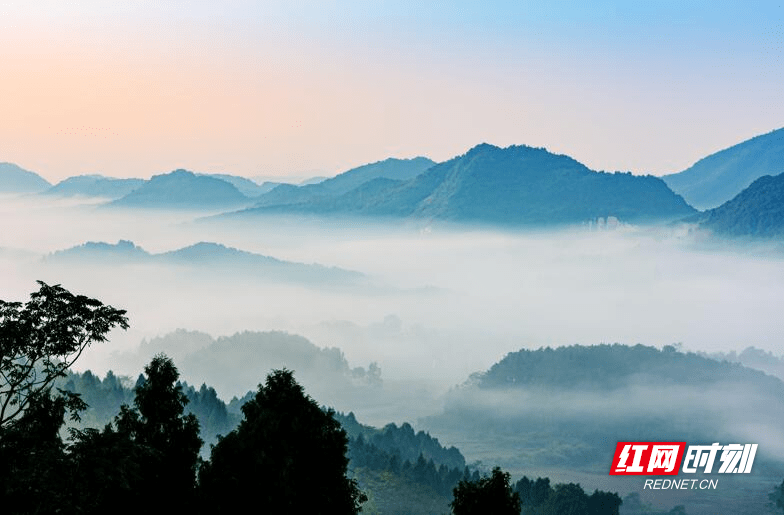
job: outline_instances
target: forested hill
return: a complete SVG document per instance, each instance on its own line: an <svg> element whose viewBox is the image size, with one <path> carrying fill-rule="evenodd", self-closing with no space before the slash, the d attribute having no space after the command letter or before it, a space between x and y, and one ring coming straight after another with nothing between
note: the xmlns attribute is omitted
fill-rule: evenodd
<svg viewBox="0 0 784 515"><path fill-rule="evenodd" d="M422 431L415 432L412 426L405 421L401 426L391 423L381 429L361 424L352 413L345 414L335 413L335 417L341 424L352 441L360 440L376 447L390 456L396 455L400 465L407 461L414 464L421 455L427 461L432 461L437 468L443 465L450 469L459 469L462 475L466 460L456 447L447 448L442 446L437 439ZM134 397L134 388L145 380L142 374L136 379L116 375L110 371L102 379L89 371L82 373L71 373L59 382L60 387L80 394L89 407L81 415L83 427L101 427L110 422L118 412L122 404L132 404ZM254 392L249 392L241 399L234 398L228 404L219 398L215 389L204 384L197 388L182 382L183 391L190 402L185 407L186 413L193 413L199 421L201 429L201 437L205 442L205 450L217 440L217 436L227 434L241 421L241 404L254 397Z"/></svg>
<svg viewBox="0 0 784 515"><path fill-rule="evenodd" d="M89 370L83 373L71 373L59 381L60 387L66 390L79 393L89 407L81 414L81 427L102 427L112 421L120 410L122 404L132 405L134 398L134 388L145 380L143 374L135 379L116 375L110 370L102 380ZM230 411L225 403L219 399L215 390L203 384L199 389L184 383L180 383L189 402L185 408L186 413L192 413L198 418L200 425L200 435L204 442L203 452L209 452L209 445L216 443L218 435L225 435L237 426L241 417L239 413Z"/></svg>
<svg viewBox="0 0 784 515"><path fill-rule="evenodd" d="M707 228L718 234L734 237L784 237L784 173L776 176L764 176L757 179L749 186L733 198L720 206L707 212L703 216L702 226Z"/></svg>
<svg viewBox="0 0 784 515"><path fill-rule="evenodd" d="M508 226L546 226L583 223L601 217L613 216L621 220L635 223L678 219L694 214L695 210L671 190L661 179L651 176L636 176L629 173L607 173L593 171L569 156L552 154L545 149L519 146L503 148L481 143L462 155L433 166L410 180L376 180L335 197L289 201L282 199L232 214L231 218L274 213L314 213L328 215L403 218Z"/></svg>
<svg viewBox="0 0 784 515"><path fill-rule="evenodd" d="M400 426L389 424L382 429L364 425L358 422L352 412L346 415L333 412L333 416L343 427L348 437L348 454L350 469L364 491L372 496L367 509L390 514L422 515L440 513L447 509L455 486L463 478L479 479L478 471L466 469L464 456L455 447L445 448L433 437L422 431L415 432L410 424L404 423ZM82 414L80 427L102 427L115 420L122 404L132 405L134 401L134 387L144 384L145 378L142 374L136 379L118 376L110 372L102 379L88 371L83 373L71 373L59 382L59 387L80 394L89 407ZM199 389L184 383L179 383L188 400L184 412L194 414L199 421L200 435L204 442L202 458L208 458L210 446L218 443L219 435L226 436L236 428L242 419L241 406L254 398L256 393L250 392L241 399L235 398L228 404L219 399L215 390L203 384Z"/></svg>
<svg viewBox="0 0 784 515"><path fill-rule="evenodd" d="M252 201L240 192L234 185L224 180L209 176L198 175L186 170L179 169L166 174L156 175L126 195L112 202L107 206L128 208L183 209L216 209L229 208L247 204Z"/></svg>
<svg viewBox="0 0 784 515"><path fill-rule="evenodd" d="M405 422L399 427L393 423L388 424L382 429L364 425L359 423L352 412L345 414L337 413L335 417L345 429L350 438L355 439L361 438L365 441L391 454L396 452L400 453L399 459L415 462L421 454L425 459L434 461L437 466L444 465L450 468L457 468L461 470L466 466L465 459L458 449L454 446L447 448L443 447L436 438L423 431L415 432L413 428L409 423Z"/></svg>
<svg viewBox="0 0 784 515"><path fill-rule="evenodd" d="M784 397L784 384L778 379L736 363L715 360L702 355L680 352L670 345L661 349L640 345L633 346L603 344L594 346L575 345L556 348L524 349L510 353L484 373L478 376L478 385L482 388L513 387L541 387L563 389L572 389L588 387L593 389L614 390L640 383L655 383L663 385L687 385L694 386L720 382L740 382L772 392L780 392Z"/></svg>
<svg viewBox="0 0 784 515"><path fill-rule="evenodd" d="M576 345L556 348L524 349L510 353L486 371L472 375L470 379L447 394L443 413L424 419L423 426L451 441L459 441L468 456L472 449L493 446L502 466L517 467L564 464L595 470L606 465L611 448L607 441L689 441L700 442L761 440L757 461L780 464L784 462L784 382L761 371L695 354L681 352L671 345L662 349L640 345L603 344L594 346Z"/></svg>

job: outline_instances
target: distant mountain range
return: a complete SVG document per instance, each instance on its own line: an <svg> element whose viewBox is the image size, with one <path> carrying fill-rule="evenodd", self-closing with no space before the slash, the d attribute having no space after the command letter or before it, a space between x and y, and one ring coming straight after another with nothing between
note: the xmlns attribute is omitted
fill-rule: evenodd
<svg viewBox="0 0 784 515"><path fill-rule="evenodd" d="M318 183L299 186L266 182L260 185L246 178L223 174L198 174L185 170L179 170L166 174L158 175L110 204L114 207L148 208L228 209L252 205L285 205L333 197L344 193L370 180L385 177L407 179L415 176L434 164L428 159L422 157L407 160L391 159L359 167Z"/></svg>
<svg viewBox="0 0 784 515"><path fill-rule="evenodd" d="M120 204L135 205L146 207L150 204L157 204L182 203L178 199L164 194L161 189L170 188L176 183L179 187L188 182L192 183L190 192L199 196L198 192L216 184L211 181L196 181L195 177L204 177L220 180L233 186L244 196L250 199L257 197L273 189L279 183L271 183L259 184L247 178L226 174L198 174L183 170L176 170L168 174L162 174L149 180L135 178L127 179L121 179L96 175L83 175L68 178L42 192L48 195L98 197L116 200L126 196L143 186L147 187L143 196L134 196ZM151 186L146 185L153 181L157 182Z"/></svg>
<svg viewBox="0 0 784 515"><path fill-rule="evenodd" d="M24 169L12 163L0 163L0 193L33 193L42 191L50 187L50 183L37 174Z"/></svg>
<svg viewBox="0 0 784 515"><path fill-rule="evenodd" d="M235 215L245 216L269 213L310 213L388 217L409 217L421 219L502 225L547 225L580 223L601 217L614 216L624 221L640 222L678 219L695 212L683 199L676 195L659 178L619 173L611 174L592 171L568 156L556 155L543 149L520 146L501 148L482 143L465 154L446 162L433 165L420 174L408 179L380 177L362 183L347 192L344 187L329 195L312 196L295 187L279 187L260 198L261 202Z"/></svg>
<svg viewBox="0 0 784 515"><path fill-rule="evenodd" d="M181 169L146 180L85 176L72 177L52 186L38 175L8 163L0 163L0 193L40 192L63 196L91 196L112 199L108 207L205 210L223 213L222 219L249 219L259 215L300 213L322 216L391 218L501 226L549 226L578 224L612 216L623 222L642 223L684 219L698 222L720 235L778 236L784 233L778 180L769 179L754 182L767 175L777 176L784 171L784 127L710 155L683 172L661 178L594 171L568 156L553 154L544 149L525 146L498 147L483 143L448 161L438 164L427 158L388 159L354 168L331 178L312 183L298 185L267 182L260 184L242 177L225 174L197 174ZM693 206L710 210L698 215Z"/></svg>
<svg viewBox="0 0 784 515"><path fill-rule="evenodd" d="M361 273L335 267L329 267L317 264L307 264L280 260L272 257L248 252L211 242L201 242L177 250L156 254L152 254L130 241L122 240L115 244L100 242L90 242L71 248L55 252L45 257L46 261L52 263L103 264L125 264L129 263L175 265L209 269L212 274L241 272L247 276L258 277L275 281L288 281L314 283L353 283L363 278Z"/></svg>
<svg viewBox="0 0 784 515"><path fill-rule="evenodd" d="M125 179L106 177L99 175L83 175L68 178L42 192L44 194L68 197L75 196L98 197L110 199L117 199L129 194L143 185L145 181L142 179L133 178Z"/></svg>
<svg viewBox="0 0 784 515"><path fill-rule="evenodd" d="M778 175L784 172L784 127L766 134L758 136L703 158L689 168L679 173L662 177L672 190L684 197L692 206L702 210L714 208L733 198L757 179L765 175Z"/></svg>

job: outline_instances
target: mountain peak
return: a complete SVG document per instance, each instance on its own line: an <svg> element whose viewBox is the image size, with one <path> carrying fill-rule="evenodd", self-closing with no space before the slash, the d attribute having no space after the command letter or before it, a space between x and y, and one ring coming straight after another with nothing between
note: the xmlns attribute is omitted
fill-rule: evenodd
<svg viewBox="0 0 784 515"><path fill-rule="evenodd" d="M466 153L466 155L473 155L486 152L493 151L501 150L501 148L497 146L484 142L482 142L469 149Z"/></svg>
<svg viewBox="0 0 784 515"><path fill-rule="evenodd" d="M765 175L758 178L750 185L732 199L706 213L707 217L703 225L716 233L736 237L750 236L755 237L781 237L784 233L784 173L775 176Z"/></svg>
<svg viewBox="0 0 784 515"><path fill-rule="evenodd" d="M4 162L0 164L0 192L7 193L30 193L42 191L51 186L51 184L36 173L24 169L13 163Z"/></svg>
<svg viewBox="0 0 784 515"><path fill-rule="evenodd" d="M179 168L168 173L161 174L153 176L153 180L157 177L170 177L174 178L181 177L195 177L197 174L185 169Z"/></svg>
<svg viewBox="0 0 784 515"><path fill-rule="evenodd" d="M189 208L198 209L231 207L244 204L249 199L244 195L232 184L224 180L210 176L198 175L185 169L178 169L169 173L154 176L140 187L110 204L115 206L161 208Z"/></svg>

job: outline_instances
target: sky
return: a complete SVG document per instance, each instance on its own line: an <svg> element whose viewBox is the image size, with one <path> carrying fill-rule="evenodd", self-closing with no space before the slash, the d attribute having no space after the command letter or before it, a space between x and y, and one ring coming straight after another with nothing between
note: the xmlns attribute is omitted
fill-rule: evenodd
<svg viewBox="0 0 784 515"><path fill-rule="evenodd" d="M746 2L686 0L581 2L560 0L435 2L400 0L130 1L0 0L0 161L13 162L54 182L72 175L96 173L120 177L146 177L178 168L249 176L332 175L358 165L391 157L427 156L437 161L449 159L484 141L497 145L526 144L569 155L595 169L660 175L683 170L702 157L749 138L784 126L783 2Z"/></svg>

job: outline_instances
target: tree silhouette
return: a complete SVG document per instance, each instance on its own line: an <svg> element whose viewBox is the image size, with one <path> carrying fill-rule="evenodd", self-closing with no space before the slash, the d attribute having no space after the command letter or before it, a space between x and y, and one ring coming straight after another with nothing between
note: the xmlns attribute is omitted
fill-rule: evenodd
<svg viewBox="0 0 784 515"><path fill-rule="evenodd" d="M588 515L619 515L619 512L622 500L617 493L613 493L596 490L588 498Z"/></svg>
<svg viewBox="0 0 784 515"><path fill-rule="evenodd" d="M0 429L0 502L3 512L19 514L52 513L63 510L69 503L69 489L67 485L68 470L67 459L59 432L63 424L66 410L66 398L39 393L28 398L26 409L11 427Z"/></svg>
<svg viewBox="0 0 784 515"><path fill-rule="evenodd" d="M212 449L210 462L204 464L200 473L203 506L210 512L223 513L244 510L249 506L259 506L268 513L350 514L359 512L361 503L367 499L358 489L355 481L347 478L347 435L330 411L323 411L294 379L291 370L275 370L267 376L265 384L260 386L254 398L241 407L244 417L237 429L220 439Z"/></svg>
<svg viewBox="0 0 784 515"><path fill-rule="evenodd" d="M491 513L501 515L519 515L521 508L520 498L517 492L513 490L510 484L510 477L509 473L502 472L499 467L495 467L489 477L483 477L476 481L465 479L460 481L453 491L454 498L451 504L453 515L462 515L485 514Z"/></svg>
<svg viewBox="0 0 784 515"><path fill-rule="evenodd" d="M184 415L184 407L188 400L178 383L179 373L172 360L160 353L145 368L146 377L137 383L134 407L122 406L120 413L116 418L117 432L144 449L140 465L142 482L135 488L140 495L155 498L163 512L187 510L189 500L194 498L196 473L199 460L198 455L202 442L199 436L199 423L194 414Z"/></svg>
<svg viewBox="0 0 784 515"><path fill-rule="evenodd" d="M33 400L49 394L56 378L65 376L65 372L80 356L86 347L95 342L105 342L107 333L114 327L128 328L126 312L103 304L97 300L70 293L59 285L50 286L38 280L39 291L32 293L27 303L0 301L0 428L7 428L18 421ZM85 408L77 396L61 391L65 409L71 411L72 417L78 417L78 410Z"/></svg>
<svg viewBox="0 0 784 515"><path fill-rule="evenodd" d="M125 311L106 306L94 299L70 293L59 285L51 286L39 281L39 291L32 293L27 303L0 301L0 495L2 510L11 513L66 513L74 507L75 494L72 486L70 462L60 434L66 412L70 412L72 419L78 420L78 413L86 407L79 395L66 390L52 392L55 379L66 375L66 371L91 343L105 341L107 333L117 325L125 330L128 326Z"/></svg>
<svg viewBox="0 0 784 515"><path fill-rule="evenodd" d="M589 512L588 497L580 485L572 482L567 484L556 484L553 490L545 505L544 513L555 515L584 515Z"/></svg>

